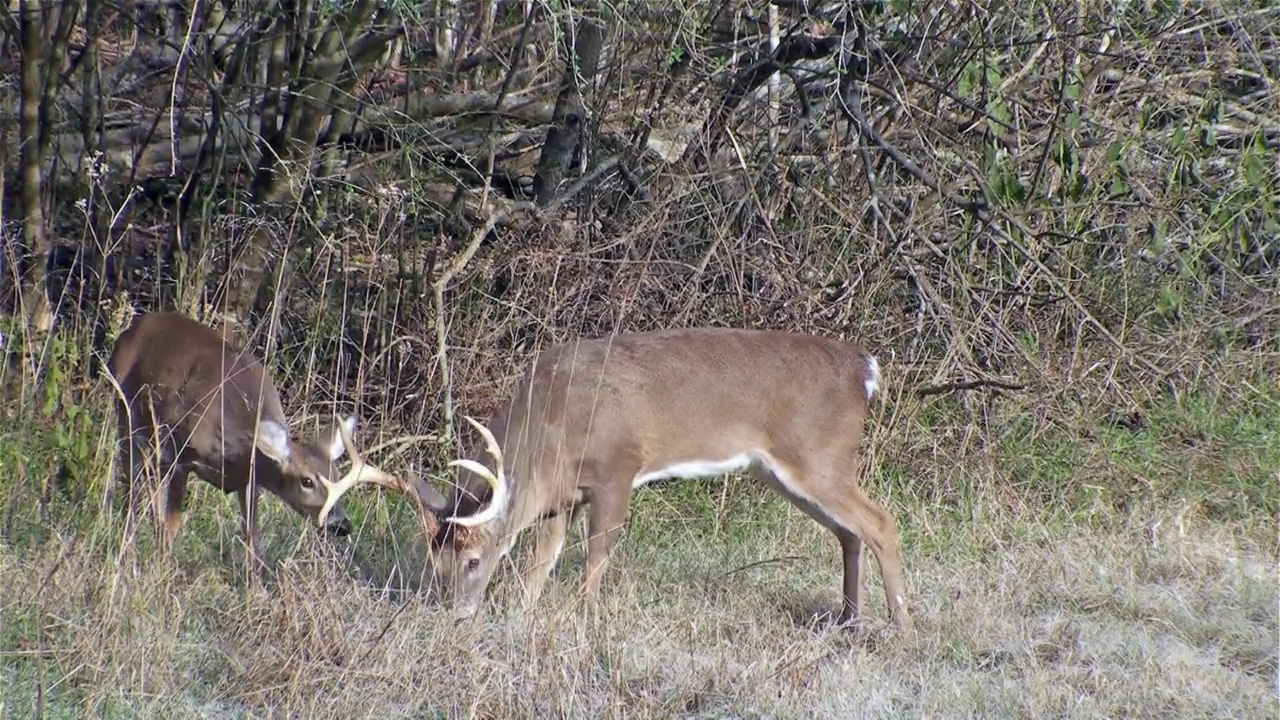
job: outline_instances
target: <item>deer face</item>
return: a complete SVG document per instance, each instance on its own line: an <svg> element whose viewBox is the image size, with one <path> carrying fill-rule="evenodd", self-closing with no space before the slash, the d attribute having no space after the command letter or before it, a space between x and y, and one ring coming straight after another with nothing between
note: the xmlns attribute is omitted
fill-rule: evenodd
<svg viewBox="0 0 1280 720"><path fill-rule="evenodd" d="M497 562L510 546L497 546L495 520L501 516L507 505L508 489L503 475L501 451L489 430L468 416L468 421L478 428L495 463L496 473L474 460L453 460L450 464L478 476L489 485L489 492L483 501L473 498L467 501L471 514L458 515L459 499L468 493L459 493L450 503L423 478L393 476L363 462L349 437L349 424L339 424L340 438L328 447L329 457L336 458L345 451L352 455L353 467L342 479L319 484L327 486L318 510L321 521L338 511L337 502L343 493L362 482L374 483L414 498L431 542L432 563L445 603L466 614L472 614L478 608ZM483 502L483 507L469 507Z"/></svg>
<svg viewBox="0 0 1280 720"><path fill-rule="evenodd" d="M487 453L492 457L494 465L492 470L473 459L451 460L450 466L461 468L465 477L460 483L451 512L438 514L440 521L432 543L433 564L444 602L462 614L473 614L479 605L498 561L510 547L499 547L496 531L503 524L497 521L506 510L509 490L505 478L501 448L488 428L471 418L465 417L483 436ZM478 486L474 478L482 479L489 487L489 493L483 500L464 489ZM459 515L458 511L465 507L470 514Z"/></svg>
<svg viewBox="0 0 1280 720"><path fill-rule="evenodd" d="M441 524L433 543L432 554L436 577L443 602L460 615L471 616L478 609L501 554L497 550L488 529L483 527L469 527L446 521Z"/></svg>
<svg viewBox="0 0 1280 720"><path fill-rule="evenodd" d="M335 463L346 451L341 430L336 427L308 443L300 443L291 439L283 426L270 421L262 421L258 438L258 448L268 457L279 465L280 487L273 490L291 508L314 523L319 521L319 515L326 506L332 487L339 477ZM348 536L351 530L350 521L340 505L334 505L325 516L321 530L324 534L339 537ZM340 421L349 435L353 430L356 418L350 417Z"/></svg>

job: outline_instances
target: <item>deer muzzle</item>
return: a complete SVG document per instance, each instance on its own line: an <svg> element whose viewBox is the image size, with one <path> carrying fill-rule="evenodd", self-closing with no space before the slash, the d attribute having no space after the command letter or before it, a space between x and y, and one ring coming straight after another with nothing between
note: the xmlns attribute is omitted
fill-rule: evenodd
<svg viewBox="0 0 1280 720"><path fill-rule="evenodd" d="M321 521L320 530L324 536L329 537L344 538L350 535L352 531L352 525L349 518L341 506L335 506L328 511Z"/></svg>

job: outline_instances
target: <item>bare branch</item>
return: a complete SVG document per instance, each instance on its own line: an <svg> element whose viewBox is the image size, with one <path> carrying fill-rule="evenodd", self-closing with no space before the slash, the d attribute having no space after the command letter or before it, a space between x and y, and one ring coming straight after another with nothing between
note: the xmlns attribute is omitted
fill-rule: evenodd
<svg viewBox="0 0 1280 720"><path fill-rule="evenodd" d="M447 264L434 284L434 291L437 350L436 358L443 394L444 427L441 435L444 442L449 442L452 438L455 412L447 351L448 335L445 299L445 291L455 276L464 270L490 232L506 218L518 212L538 213L537 205L529 202L520 202L508 205L492 212L483 224L472 233L465 248Z"/></svg>
<svg viewBox="0 0 1280 720"><path fill-rule="evenodd" d="M918 397L925 397L981 388L990 387L1014 391L1026 389L1024 385L993 379L977 379L973 380L958 381L939 385L921 387L915 390Z"/></svg>

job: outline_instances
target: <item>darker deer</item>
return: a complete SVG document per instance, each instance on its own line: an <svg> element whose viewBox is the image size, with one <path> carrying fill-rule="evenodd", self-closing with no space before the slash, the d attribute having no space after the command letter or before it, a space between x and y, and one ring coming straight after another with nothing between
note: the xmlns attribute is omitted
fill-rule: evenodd
<svg viewBox="0 0 1280 720"><path fill-rule="evenodd" d="M241 512L241 530L252 566L257 567L257 488L268 490L300 515L320 524L323 535L344 536L350 533L350 522L336 499L362 473L384 479L391 476L358 461L346 477L338 480L335 464L345 450L357 458L350 439L357 418L347 417L313 440L302 442L290 434L278 390L264 367L252 354L231 344L212 329L178 313L160 312L139 316L116 342L107 367L118 392L117 406L121 467L126 469L127 500L123 508L130 526L143 488L151 491L153 516L161 526L163 547L172 548L179 527L187 479L191 473L225 492L237 494Z"/></svg>
<svg viewBox="0 0 1280 720"><path fill-rule="evenodd" d="M834 534L843 550L842 624L858 625L862 597L861 562L864 540L878 559L890 616L903 631L911 627L896 522L890 513L866 494L859 481L860 447L870 402L882 382L878 361L858 344L804 334L754 330L702 328L626 334L567 342L540 353L519 382L512 398L486 426L476 423L484 443L456 465L462 469L457 488L449 501L421 483L401 488L416 496L427 517L435 568L446 600L467 613L476 610L495 569L522 531L536 526L535 546L524 580L528 600L536 599L561 551L571 518L582 505L588 508L588 534L584 573L588 597L597 596L611 543L623 525L632 491L658 479L709 477L743 470L768 485ZM492 471L479 462L481 447L494 459Z"/></svg>

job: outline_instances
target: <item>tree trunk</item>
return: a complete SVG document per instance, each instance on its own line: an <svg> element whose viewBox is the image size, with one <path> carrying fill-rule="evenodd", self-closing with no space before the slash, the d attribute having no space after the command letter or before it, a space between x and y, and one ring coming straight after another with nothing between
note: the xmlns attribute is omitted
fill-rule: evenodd
<svg viewBox="0 0 1280 720"><path fill-rule="evenodd" d="M534 179L535 202L545 208L555 197L581 135L586 107L583 98L583 90L590 91L590 85L596 75L604 36L604 28L599 11L599 3L595 0L581 3L581 16L565 35L574 40L567 50L567 61L553 115L553 119L544 144Z"/></svg>
<svg viewBox="0 0 1280 720"><path fill-rule="evenodd" d="M19 125L21 201L26 262L22 274L21 290L22 308L31 329L46 330L51 326L51 313L47 290L47 268L51 247L48 239L43 208L42 162L44 155L41 139L44 92L44 41L45 21L39 0L22 0L19 15L19 37L22 60L21 68Z"/></svg>

